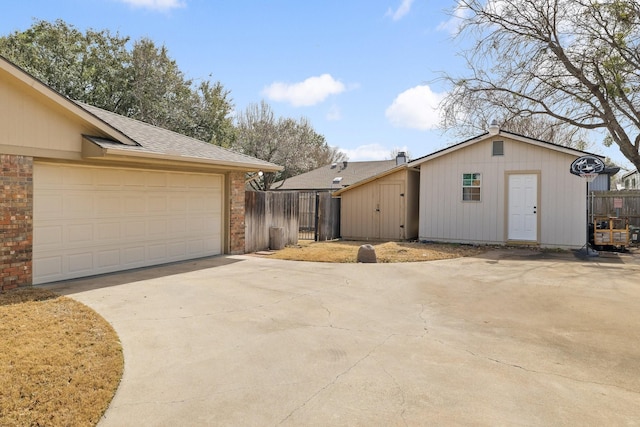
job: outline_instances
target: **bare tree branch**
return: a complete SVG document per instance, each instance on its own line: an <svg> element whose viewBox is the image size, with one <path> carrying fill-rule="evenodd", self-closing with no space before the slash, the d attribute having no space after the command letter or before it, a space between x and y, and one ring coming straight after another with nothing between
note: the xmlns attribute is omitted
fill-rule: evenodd
<svg viewBox="0 0 640 427"><path fill-rule="evenodd" d="M606 141L617 144L622 154L636 166L640 166L640 4L632 0L503 0L497 1L461 0L458 4L470 13L462 21L457 38L474 40L471 47L461 53L467 62L468 74L462 77L443 75L453 88L443 105L445 127L484 128L491 118L500 119L503 126L534 126L527 131L541 132L564 141L552 141L580 147L585 142L585 133L571 129L604 130L608 133Z"/></svg>

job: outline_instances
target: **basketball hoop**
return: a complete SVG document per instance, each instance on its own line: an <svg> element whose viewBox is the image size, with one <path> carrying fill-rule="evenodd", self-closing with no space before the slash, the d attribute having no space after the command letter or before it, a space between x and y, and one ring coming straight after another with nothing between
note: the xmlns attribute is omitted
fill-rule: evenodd
<svg viewBox="0 0 640 427"><path fill-rule="evenodd" d="M582 180L586 182L586 198L588 199L589 186L588 184L595 180L599 174L599 173L604 171L605 165L602 158L592 155L588 155L577 158L570 164L570 173L581 178ZM590 236L589 229L587 226L586 233L586 242L583 248L587 256L598 256L597 251L593 251L590 247ZM585 225L589 223L589 210L585 209L586 221Z"/></svg>
<svg viewBox="0 0 640 427"><path fill-rule="evenodd" d="M588 183L590 183L594 181L597 177L600 174L596 173L583 173L579 175L579 176Z"/></svg>

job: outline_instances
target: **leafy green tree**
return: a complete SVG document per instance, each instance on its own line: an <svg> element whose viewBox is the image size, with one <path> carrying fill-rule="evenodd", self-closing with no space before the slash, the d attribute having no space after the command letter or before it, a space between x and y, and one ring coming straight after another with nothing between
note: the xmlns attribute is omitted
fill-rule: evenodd
<svg viewBox="0 0 640 427"><path fill-rule="evenodd" d="M232 118L233 112L233 104L230 96L230 92L224 88L220 82L215 82L203 81L197 86L197 90L194 95L194 101L196 104L194 108L197 113L194 116L194 128L191 133L197 138L229 149L236 142L236 130Z"/></svg>
<svg viewBox="0 0 640 427"><path fill-rule="evenodd" d="M132 49L131 80L131 102L128 116L156 126L174 130L180 133L187 134L190 126L190 108L192 92L190 86L191 82L184 77L176 62L169 57L166 47L163 46L159 48L149 39L142 39L135 42Z"/></svg>
<svg viewBox="0 0 640 427"><path fill-rule="evenodd" d="M28 30L15 32L0 38L0 54L21 67L67 97L206 141L225 146L230 146L235 137L232 115L233 106L229 91L225 90L220 82L203 81L197 85L185 76L176 63L169 55L165 46L157 47L153 41L144 38L131 43L129 38L111 34L108 30L83 32L61 20L52 23L37 20Z"/></svg>
<svg viewBox="0 0 640 427"><path fill-rule="evenodd" d="M616 143L622 154L640 169L640 3L634 0L502 0L498 1L460 0L455 15L461 18L458 37L472 39L471 47L463 52L469 72L462 76L445 76L454 88L443 104L445 113L445 126L477 122L479 114L509 122L524 117L545 117L552 126L567 125L588 131L601 130L607 133L605 144Z"/></svg>
<svg viewBox="0 0 640 427"><path fill-rule="evenodd" d="M257 190L267 190L273 188L274 183L337 161L346 160L346 156L335 148L328 145L324 137L316 132L306 118L295 120L291 118L276 118L270 106L264 100L259 104L251 104L243 111L238 114L236 122L237 139L231 147L245 154L283 166L285 170L275 173L265 173L261 178L250 181L253 188Z"/></svg>
<svg viewBox="0 0 640 427"><path fill-rule="evenodd" d="M91 104L101 108L120 113L126 108L125 101L129 87L128 65L132 57L126 48L129 38L112 35L108 30L98 31L88 30L85 34L61 20L52 23L41 21L35 22L32 27L22 32L15 32L0 39L0 54L15 63L65 96Z"/></svg>

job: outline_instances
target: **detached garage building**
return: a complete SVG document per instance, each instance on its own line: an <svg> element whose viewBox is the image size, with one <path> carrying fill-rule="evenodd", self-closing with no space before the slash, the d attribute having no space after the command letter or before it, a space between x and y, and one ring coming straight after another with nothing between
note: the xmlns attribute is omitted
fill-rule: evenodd
<svg viewBox="0 0 640 427"><path fill-rule="evenodd" d="M0 248L0 289L43 283L226 253L242 253L244 249L244 193L246 172L277 171L281 167L166 130L67 99L11 63L0 57L0 182L2 186L0 226L2 241Z"/></svg>
<svg viewBox="0 0 640 427"><path fill-rule="evenodd" d="M419 240L481 244L519 244L558 248L579 248L585 244L587 231L586 214L586 181L570 173L570 166L576 158L592 154L501 130L494 125L484 134L412 161L408 167L420 167Z"/></svg>

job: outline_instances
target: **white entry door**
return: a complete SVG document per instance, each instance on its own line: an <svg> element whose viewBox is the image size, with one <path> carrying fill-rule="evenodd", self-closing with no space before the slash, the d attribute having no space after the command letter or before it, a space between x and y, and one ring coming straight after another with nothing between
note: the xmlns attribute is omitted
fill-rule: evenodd
<svg viewBox="0 0 640 427"><path fill-rule="evenodd" d="M537 222L538 207L537 174L513 174L509 175L508 200L508 240L527 241L537 242Z"/></svg>

